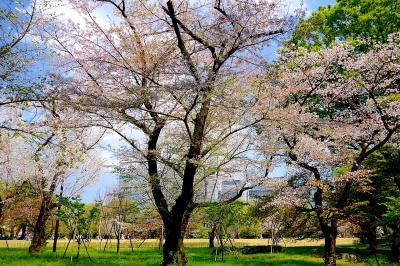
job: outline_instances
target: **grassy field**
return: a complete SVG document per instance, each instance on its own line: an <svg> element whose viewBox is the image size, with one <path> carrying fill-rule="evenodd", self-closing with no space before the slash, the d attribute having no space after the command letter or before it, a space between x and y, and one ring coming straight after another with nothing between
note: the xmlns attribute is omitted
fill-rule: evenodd
<svg viewBox="0 0 400 266"><path fill-rule="evenodd" d="M284 247L298 247L323 246L323 240L307 239L301 240L287 239L283 239L280 244ZM248 246L261 245L269 245L270 239L234 239L233 242L235 246L243 246L250 245ZM141 247L145 248L149 248L158 247L158 239L147 239L142 243L143 240L137 239L132 240L133 246L138 247L141 243ZM184 243L186 247L208 247L208 239L185 239ZM11 248L28 248L30 242L23 240L9 240L7 245ZM358 239L354 238L339 238L337 241L337 245L354 245L358 243ZM92 240L88 245L91 247L97 248L100 247L100 241ZM121 247L130 248L130 244L129 240L121 240ZM68 241L63 239L58 241L58 247L65 247ZM7 248L6 241L0 239L0 248ZM116 239L112 239L111 242L112 247L116 247ZM48 240L48 247L52 246L53 242L52 240ZM101 244L102 248L105 244L106 240L103 240Z"/></svg>
<svg viewBox="0 0 400 266"><path fill-rule="evenodd" d="M189 264L195 266L213 265L217 266L264 265L322 265L322 254L315 254L312 250L316 248L322 250L320 241L312 241L308 240L300 241L294 241L286 240L287 244L282 253L267 254L245 255L237 253L233 253L225 256L224 262L220 261L220 256L216 262L210 249L206 248L207 240L189 240L185 241ZM93 261L90 261L83 247L82 246L81 255L78 265L133 265L141 266L160 265L162 255L160 250L158 249L156 240L148 240L144 242L141 248L136 247L140 244L139 240L134 240L134 252L131 251L129 241L122 241L122 247L121 254L117 256L115 248L115 241L113 241L112 246L107 248L105 252L99 248L99 243L95 241L90 242L89 253ZM77 265L75 258L71 260L71 256L75 257L77 251L75 243L68 251L66 258L62 258L66 241L62 240L56 254L51 251L51 240L45 249L39 254L29 254L27 251L29 241L9 241L9 249L6 248L5 241L0 241L0 265L32 265L37 266L46 265ZM362 251L365 247L360 245L354 245L354 239L339 239L338 253L350 253ZM343 260L338 260L338 265L377 265L375 257L362 257L363 262L352 264ZM235 240L235 246L268 244L266 240L253 239L251 240ZM386 265L384 256L379 253L378 258L381 265Z"/></svg>

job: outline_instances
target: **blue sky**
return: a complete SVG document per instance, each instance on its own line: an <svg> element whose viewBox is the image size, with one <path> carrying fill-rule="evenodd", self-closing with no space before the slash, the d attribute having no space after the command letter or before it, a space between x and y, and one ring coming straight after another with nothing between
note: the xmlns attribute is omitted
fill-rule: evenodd
<svg viewBox="0 0 400 266"><path fill-rule="evenodd" d="M117 176L110 172L106 172L101 176L98 179L95 183L85 189L85 192L80 196L85 203L94 202L100 193L106 192L112 189L118 181ZM336 2L333 0L305 0L304 3L310 12L317 10L319 6L324 5L331 5ZM114 137L108 136L103 142L103 146L118 146L117 141ZM277 167L273 173L270 173L274 176L282 176L286 168L282 167ZM110 152L105 152L105 153L110 161L115 163L115 159ZM292 1L298 3L298 0Z"/></svg>
<svg viewBox="0 0 400 266"><path fill-rule="evenodd" d="M318 9L318 6L327 5L332 5L336 2L333 0L306 0L305 3L308 8L312 11L314 11Z"/></svg>

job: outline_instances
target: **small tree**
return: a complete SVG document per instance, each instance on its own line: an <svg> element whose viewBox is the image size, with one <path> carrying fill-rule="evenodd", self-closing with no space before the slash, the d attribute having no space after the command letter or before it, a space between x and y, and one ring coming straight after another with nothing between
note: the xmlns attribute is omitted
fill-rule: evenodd
<svg viewBox="0 0 400 266"><path fill-rule="evenodd" d="M214 240L217 236L217 240L221 241L221 237L224 235L230 239L229 229L233 229L232 235L238 234L239 227L243 224L246 217L245 213L245 209L246 203L239 201L235 201L229 204L222 204L218 203L210 204L210 206L204 208L206 215L207 215L204 221L208 225L210 229L208 233L209 239L209 247L214 249Z"/></svg>
<svg viewBox="0 0 400 266"><path fill-rule="evenodd" d="M79 197L74 198L74 197L69 198L60 196L59 199L59 203L61 204L61 208L57 211L57 215L66 225L69 231L69 237L70 239L65 250L64 257L69 246L71 240L75 241L76 239L78 245L78 249L76 257L76 260L78 260L80 255L80 250L82 242L83 243L88 256L90 257L85 243L83 240L83 236L88 235L90 226L92 222L96 219L98 212L97 207L93 207L88 212L85 208L85 204L81 202Z"/></svg>
<svg viewBox="0 0 400 266"><path fill-rule="evenodd" d="M109 210L108 214L111 218L111 230L115 235L117 239L117 254L121 253L120 252L120 242L123 232L125 231L129 224L133 222L133 218L135 213L137 213L136 203L130 198L129 190L119 185L110 195L111 199L107 206Z"/></svg>

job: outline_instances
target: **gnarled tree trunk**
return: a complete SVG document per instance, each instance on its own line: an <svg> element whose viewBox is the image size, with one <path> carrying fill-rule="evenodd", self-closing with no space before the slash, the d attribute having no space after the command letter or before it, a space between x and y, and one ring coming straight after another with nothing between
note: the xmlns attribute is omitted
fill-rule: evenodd
<svg viewBox="0 0 400 266"><path fill-rule="evenodd" d="M165 242L163 246L163 266L170 265L186 265L187 261L186 255L183 247L183 242L185 234L191 213L194 210L189 207L182 217L176 216L171 216L170 222L166 224L164 221L165 231Z"/></svg>
<svg viewBox="0 0 400 266"><path fill-rule="evenodd" d="M326 226L324 230L323 231L325 244L324 247L324 259L325 265L330 266L335 266L336 264L336 248L337 230L337 226L336 221L332 222L330 226Z"/></svg>
<svg viewBox="0 0 400 266"><path fill-rule="evenodd" d="M336 266L336 242L338 231L338 224L337 226L338 219L337 215L334 211L329 219L324 217L323 204L323 193L322 189L318 187L316 192L314 195L314 201L316 205L316 212L320 226L324 236L324 261L325 265L330 266ZM314 173L318 180L320 180L319 171L318 175Z"/></svg>
<svg viewBox="0 0 400 266"><path fill-rule="evenodd" d="M164 245L163 246L163 264L161 265L185 265L186 263L186 258L185 254L183 250L183 237L181 234L181 230L176 227L172 226L171 228L167 227L165 227L166 236Z"/></svg>
<svg viewBox="0 0 400 266"><path fill-rule="evenodd" d="M29 252L34 253L40 252L42 247L45 245L46 241L45 230L46 224L50 215L51 210L55 207L53 203L53 195L59 178L62 173L57 173L52 176L49 188L47 189L47 181L44 175L43 169L39 166L39 172L43 175L40 190L41 188L42 193L41 198L41 204L40 209L33 231L33 237L31 243L29 247ZM40 153L46 145L47 146L55 135L53 132L41 145L40 144L34 155L34 159L37 164L40 160ZM63 160L59 160L56 165L56 169L63 164L64 164Z"/></svg>
<svg viewBox="0 0 400 266"><path fill-rule="evenodd" d="M33 236L30 247L29 248L29 252L34 253L40 252L42 247L44 246L46 242L45 231L46 224L50 215L50 213L53 203L52 205L52 200L51 195L50 195L46 193L43 198L42 201L38 217L37 218L33 231Z"/></svg>

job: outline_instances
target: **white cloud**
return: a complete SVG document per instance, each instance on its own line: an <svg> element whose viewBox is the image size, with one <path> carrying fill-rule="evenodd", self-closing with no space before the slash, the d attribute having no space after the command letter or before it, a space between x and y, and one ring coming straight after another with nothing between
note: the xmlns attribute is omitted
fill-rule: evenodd
<svg viewBox="0 0 400 266"><path fill-rule="evenodd" d="M88 19L90 18L82 12L79 12L69 0L47 1L49 0L38 0L38 10L41 10L44 14L51 15L55 15L59 20L64 21L71 21L79 24L83 27L86 23L85 18ZM103 27L107 28L110 24L110 18L113 14L113 8L109 5L102 5L96 8L92 14L95 18L96 22Z"/></svg>
<svg viewBox="0 0 400 266"><path fill-rule="evenodd" d="M103 138L101 141L100 146L102 147L101 150L101 155L104 159L105 157L106 165L110 168L112 168L112 166L118 164L118 160L115 155L113 151L115 149L117 149L123 144L121 139L120 136L115 133L107 133ZM108 169L111 170L113 169Z"/></svg>
<svg viewBox="0 0 400 266"><path fill-rule="evenodd" d="M306 16L309 16L311 13L310 9L307 4L306 1L302 0L288 0L286 1L288 8L289 12L291 13L300 8L304 9L306 12Z"/></svg>

